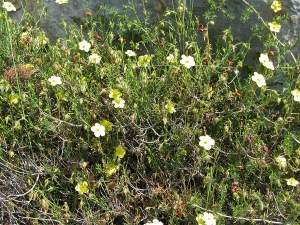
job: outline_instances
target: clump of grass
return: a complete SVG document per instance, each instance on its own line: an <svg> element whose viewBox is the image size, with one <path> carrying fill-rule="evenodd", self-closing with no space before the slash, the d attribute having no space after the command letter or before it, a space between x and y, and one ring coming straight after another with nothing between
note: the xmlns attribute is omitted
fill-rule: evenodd
<svg viewBox="0 0 300 225"><path fill-rule="evenodd" d="M222 224L230 223L247 224L299 224L299 136L299 58L287 63L282 56L291 50L275 36L278 29L264 24L258 29L271 33L257 60L257 65L248 66L244 60L251 47L249 42L235 43L231 32L233 28L225 30L217 42L212 45L208 30L215 25L213 21L202 25L182 3L175 8L166 10L164 15L156 24L145 26L147 21L131 18L103 6L96 14L87 13L86 23L79 27L66 27L66 39L60 39L54 44L49 43L45 35L36 28L25 33L15 22L8 19L6 9L0 9L5 19L0 21L0 25L4 33L1 37L1 61L11 59L9 64L1 63L3 75L0 82L1 100L0 177L1 197L1 223L6 224L152 224L161 222L165 224ZM285 80L281 90L274 89L271 84L273 77ZM201 48L195 40L200 37L204 39L205 46ZM110 23L103 16L103 11L109 11ZM215 13L216 3L212 6L209 16ZM258 12L248 4L247 11ZM274 45L279 50L275 53L270 51ZM26 36L26 40L13 38Z"/></svg>

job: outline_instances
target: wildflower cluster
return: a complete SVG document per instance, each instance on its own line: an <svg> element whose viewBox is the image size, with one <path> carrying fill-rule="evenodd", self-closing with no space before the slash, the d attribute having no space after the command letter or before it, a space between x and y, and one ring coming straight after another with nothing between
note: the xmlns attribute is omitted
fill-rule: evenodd
<svg viewBox="0 0 300 225"><path fill-rule="evenodd" d="M32 190L29 196L37 206L33 212L26 211L21 215L35 215L52 223L59 221L66 223L84 221L89 224L125 223L152 225L175 224L187 224L212 225L228 223L247 223L255 219L262 223L299 222L296 212L300 209L297 204L299 185L298 171L300 150L298 145L299 141L298 110L300 99L300 93L297 70L298 62L281 64L289 46L281 46L276 35L280 30L285 18L279 11L283 8L280 1L274 0L271 6L274 17L273 22L266 23L262 20L261 27L268 31L267 40L257 62L257 71L254 65L248 65L245 57L249 52L250 41L238 44L230 29L223 32L222 40L216 44L210 40L209 26L223 27L215 22L199 25L201 18L194 17L183 3L173 9L166 8L162 20L152 26L109 9L104 5L96 14L86 8L86 20L79 29L75 26L66 27L68 40L59 39L56 44L50 43L44 33L32 27L7 28L2 31L1 59L5 62L0 64L4 76L0 80L2 129L0 133L1 156L2 162L0 166L8 175L12 168L29 169L24 175L24 187L18 186L14 191L15 181L23 180L11 173L12 178L5 175L0 178L10 182L0 182L2 204L12 201L10 216L2 216L14 222L14 213L23 202L10 197ZM282 91L272 90L272 79L282 75L286 76ZM11 2L3 2L3 11L7 12L17 10ZM11 37L19 37L10 43L6 33L11 30ZM74 3L67 0L51 0L59 4ZM109 20L101 16L101 10L108 12ZM3 27L10 25L10 21L0 20ZM240 74L252 70L247 79ZM164 15L174 17L176 22L170 20ZM202 38L201 49L196 41ZM220 5L222 1L214 1L215 5ZM59 9L63 9L65 5L55 6ZM214 17L208 12L204 17ZM261 29L255 29L258 36ZM48 174L40 177L40 172ZM199 215L196 210L204 210ZM38 164L33 166L26 161Z"/></svg>

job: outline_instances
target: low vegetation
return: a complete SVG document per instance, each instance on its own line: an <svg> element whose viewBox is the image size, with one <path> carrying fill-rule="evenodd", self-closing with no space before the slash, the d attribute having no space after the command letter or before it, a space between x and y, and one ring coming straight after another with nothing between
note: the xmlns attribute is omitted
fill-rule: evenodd
<svg viewBox="0 0 300 225"><path fill-rule="evenodd" d="M43 32L33 25L33 19L27 13L21 22L15 22L8 17L8 11L14 10L14 6L6 1L1 8L0 65L1 72L0 85L0 128L0 224L206 224L285 224L296 225L300 223L299 189L300 125L299 109L300 105L299 60L276 35L281 29L280 23L287 17L275 13L281 10L281 2L275 0L270 9L274 14L274 21L266 25L263 20L252 36L259 36L261 31L268 32L268 38L257 58L256 65L249 65L244 61L251 48L250 42L236 43L230 29L224 31L215 44L211 42L208 30L215 25L213 19L202 25L182 3L173 9L167 9L163 17L155 24L146 26L148 16L147 11L145 21L129 17L106 7L99 8L99 13L86 12L86 23L79 27L66 27L66 37L51 44ZM284 82L280 90L271 88L268 81L274 78L283 78ZM111 17L108 21L100 15L105 10L110 12ZM249 13L257 14L256 10L245 1ZM199 37L204 39L205 46L200 47L196 41ZM72 1L55 0L59 4L72 4ZM288 53L294 60L287 63L284 57Z"/></svg>

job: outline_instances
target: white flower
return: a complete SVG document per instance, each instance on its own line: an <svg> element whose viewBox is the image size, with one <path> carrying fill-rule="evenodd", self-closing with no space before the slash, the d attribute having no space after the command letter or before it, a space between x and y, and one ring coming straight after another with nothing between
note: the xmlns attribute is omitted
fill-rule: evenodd
<svg viewBox="0 0 300 225"><path fill-rule="evenodd" d="M116 97L118 98L113 98L115 99L111 102L113 103L115 108L124 108L125 104L125 100L124 100L120 97Z"/></svg>
<svg viewBox="0 0 300 225"><path fill-rule="evenodd" d="M156 219L155 219L151 222L149 222L144 225L163 225L163 223Z"/></svg>
<svg viewBox="0 0 300 225"><path fill-rule="evenodd" d="M68 2L70 1L68 0L56 0L55 2L59 4L69 3Z"/></svg>
<svg viewBox="0 0 300 225"><path fill-rule="evenodd" d="M52 76L47 80L52 84L50 85L55 86L59 84L62 84L61 78L56 76Z"/></svg>
<svg viewBox="0 0 300 225"><path fill-rule="evenodd" d="M211 148L215 143L215 142L210 136L206 135L204 136L200 136L200 140L199 144L200 146L205 148L206 150L210 150Z"/></svg>
<svg viewBox="0 0 300 225"><path fill-rule="evenodd" d="M265 86L266 84L264 76L256 72L254 72L254 76L253 74L252 79L258 86L259 87Z"/></svg>
<svg viewBox="0 0 300 225"><path fill-rule="evenodd" d="M269 59L267 54L261 53L259 59L259 60L265 67L269 69L274 70L274 66L272 61Z"/></svg>
<svg viewBox="0 0 300 225"><path fill-rule="evenodd" d="M102 57L97 54L93 54L89 56L89 62L92 63L96 64L100 63L101 58Z"/></svg>
<svg viewBox="0 0 300 225"><path fill-rule="evenodd" d="M211 213L204 212L203 217L202 215L202 220L205 221L205 225L216 225L216 220L214 219L214 215Z"/></svg>
<svg viewBox="0 0 300 225"><path fill-rule="evenodd" d="M291 90L291 94L294 96L294 100L298 102L300 102L300 90L296 89L292 91Z"/></svg>
<svg viewBox="0 0 300 225"><path fill-rule="evenodd" d="M269 61L264 64L263 65L267 68L273 70L274 70L274 66L272 61Z"/></svg>
<svg viewBox="0 0 300 225"><path fill-rule="evenodd" d="M95 133L94 134L96 137L105 136L105 127L99 124L100 123L95 123L95 125L91 127L91 131Z"/></svg>
<svg viewBox="0 0 300 225"><path fill-rule="evenodd" d="M291 186L295 186L294 187L298 185L299 183L300 182L294 179L296 178L288 178L290 179L286 179L287 183L287 185Z"/></svg>
<svg viewBox="0 0 300 225"><path fill-rule="evenodd" d="M174 55L173 54L169 54L171 55L167 56L167 58L166 58L168 62L176 62L176 59Z"/></svg>
<svg viewBox="0 0 300 225"><path fill-rule="evenodd" d="M286 159L286 158L282 156L278 156L275 160L279 165L279 167L285 168L287 166Z"/></svg>
<svg viewBox="0 0 300 225"><path fill-rule="evenodd" d="M191 56L187 56L183 55L181 56L182 58L180 61L180 63L186 67L187 68L191 68L189 67L195 66L195 62L193 57Z"/></svg>
<svg viewBox="0 0 300 225"><path fill-rule="evenodd" d="M79 49L84 51L87 52L90 50L91 46L91 44L84 40L78 43L79 46Z"/></svg>
<svg viewBox="0 0 300 225"><path fill-rule="evenodd" d="M127 55L131 57L134 56L136 56L136 53L135 52L131 50L128 50L124 53Z"/></svg>
<svg viewBox="0 0 300 225"><path fill-rule="evenodd" d="M269 61L268 55L263 53L261 53L259 59L259 61L263 64L264 64Z"/></svg>
<svg viewBox="0 0 300 225"><path fill-rule="evenodd" d="M16 11L16 9L14 5L10 2L4 2L3 4L3 8L4 8L8 11Z"/></svg>

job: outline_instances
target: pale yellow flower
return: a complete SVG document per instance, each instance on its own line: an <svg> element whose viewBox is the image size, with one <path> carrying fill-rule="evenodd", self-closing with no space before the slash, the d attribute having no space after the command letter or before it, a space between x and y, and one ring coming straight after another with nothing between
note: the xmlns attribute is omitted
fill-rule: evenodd
<svg viewBox="0 0 300 225"><path fill-rule="evenodd" d="M291 94L293 95L295 101L300 102L300 90L296 89L292 91L291 90Z"/></svg>
<svg viewBox="0 0 300 225"><path fill-rule="evenodd" d="M269 69L274 70L274 66L272 61L269 59L267 54L261 53L259 59L259 60L265 67Z"/></svg>
<svg viewBox="0 0 300 225"><path fill-rule="evenodd" d="M78 182L78 183L75 188L75 190L79 192L79 194L87 193L89 191L88 184L85 180L84 182Z"/></svg>
<svg viewBox="0 0 300 225"><path fill-rule="evenodd" d="M47 80L52 84L50 85L55 86L61 84L62 84L61 78L56 76L52 76Z"/></svg>
<svg viewBox="0 0 300 225"><path fill-rule="evenodd" d="M3 4L3 8L4 8L8 11L16 11L16 9L14 5L10 2L4 2Z"/></svg>
<svg viewBox="0 0 300 225"><path fill-rule="evenodd" d="M120 158L123 158L126 152L124 148L123 147L119 145L119 146L116 147L116 150L115 155Z"/></svg>
<svg viewBox="0 0 300 225"><path fill-rule="evenodd" d="M100 55L93 53L95 54L90 55L89 58L89 62L95 64L96 64L100 63L101 57Z"/></svg>
<svg viewBox="0 0 300 225"><path fill-rule="evenodd" d="M211 213L204 212L203 214L198 214L196 218L196 220L198 224L199 225L216 225L216 221L213 214Z"/></svg>
<svg viewBox="0 0 300 225"><path fill-rule="evenodd" d="M264 76L256 72L254 72L254 76L253 74L252 79L258 86L259 87L265 86L266 84Z"/></svg>
<svg viewBox="0 0 300 225"><path fill-rule="evenodd" d="M109 121L108 120L104 120L100 122L100 125L104 126L106 131L111 131L112 129L113 124Z"/></svg>
<svg viewBox="0 0 300 225"><path fill-rule="evenodd" d="M145 225L163 225L163 223L156 219L155 219L151 222L145 223Z"/></svg>
<svg viewBox="0 0 300 225"><path fill-rule="evenodd" d="M193 57L191 56L187 56L183 55L181 56L182 60L181 58L180 63L186 67L187 68L192 68L190 67L195 66L195 62Z"/></svg>
<svg viewBox="0 0 300 225"><path fill-rule="evenodd" d="M202 219L203 215L202 214L198 214L196 217L196 222L197 220L198 225L204 225L205 223L206 222Z"/></svg>
<svg viewBox="0 0 300 225"><path fill-rule="evenodd" d="M131 50L128 50L124 53L127 55L131 57L136 56L136 53L135 52Z"/></svg>
<svg viewBox="0 0 300 225"><path fill-rule="evenodd" d="M108 177L114 174L118 171L119 167L119 166L109 163L107 164L106 164L105 168L106 176L108 176Z"/></svg>
<svg viewBox="0 0 300 225"><path fill-rule="evenodd" d="M175 105L171 102L169 102L169 103L165 105L165 107L171 115L173 113L176 112L175 107L174 109Z"/></svg>
<svg viewBox="0 0 300 225"><path fill-rule="evenodd" d="M285 168L287 165L286 158L282 156L278 156L275 160L278 164L280 168Z"/></svg>
<svg viewBox="0 0 300 225"><path fill-rule="evenodd" d="M274 0L271 6L271 7L275 13L281 10L282 8L281 2L277 0Z"/></svg>
<svg viewBox="0 0 300 225"><path fill-rule="evenodd" d="M202 217L202 218L205 222L205 225L216 225L216 220L214 219L214 215L211 213L204 212L204 213Z"/></svg>
<svg viewBox="0 0 300 225"><path fill-rule="evenodd" d="M151 61L152 57L151 55L142 55L144 56L139 56L138 61L138 66L146 67L149 66Z"/></svg>
<svg viewBox="0 0 300 225"><path fill-rule="evenodd" d="M90 50L91 46L91 44L84 40L78 43L79 46L79 49L84 51L87 52Z"/></svg>
<svg viewBox="0 0 300 225"><path fill-rule="evenodd" d="M177 61L176 60L176 59L174 55L173 54L169 54L171 55L168 55L166 59L167 59L167 61L172 63Z"/></svg>
<svg viewBox="0 0 300 225"><path fill-rule="evenodd" d="M64 4L69 2L69 0L56 0L55 2L59 4Z"/></svg>
<svg viewBox="0 0 300 225"><path fill-rule="evenodd" d="M14 95L10 95L9 98L9 103L12 105L16 104L20 101L19 100L18 96L13 94Z"/></svg>
<svg viewBox="0 0 300 225"><path fill-rule="evenodd" d="M116 98L114 98L112 102L113 103L115 108L124 108L125 104L125 100L124 100L120 97Z"/></svg>
<svg viewBox="0 0 300 225"><path fill-rule="evenodd" d="M115 89L111 90L110 89L109 97L112 98L116 99L117 98L122 96L122 94L119 90Z"/></svg>
<svg viewBox="0 0 300 225"><path fill-rule="evenodd" d="M94 132L95 137L105 136L105 128L104 126L99 124L100 123L95 123L95 125L91 127L91 131Z"/></svg>
<svg viewBox="0 0 300 225"><path fill-rule="evenodd" d="M287 183L287 185L291 186L295 186L294 187L298 185L299 183L300 182L294 179L296 178L288 178L290 179L286 179Z"/></svg>
<svg viewBox="0 0 300 225"><path fill-rule="evenodd" d="M205 148L203 149L210 150L215 143L215 142L210 136L206 135L204 136L200 136L200 140L199 144L202 148L203 147Z"/></svg>
<svg viewBox="0 0 300 225"><path fill-rule="evenodd" d="M272 22L270 22L268 23L270 30L277 33L280 32L281 26L281 25L274 21Z"/></svg>

